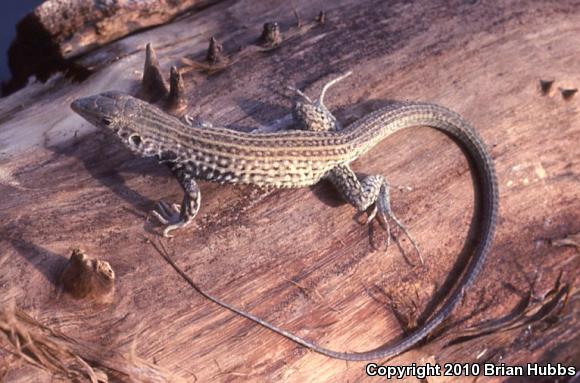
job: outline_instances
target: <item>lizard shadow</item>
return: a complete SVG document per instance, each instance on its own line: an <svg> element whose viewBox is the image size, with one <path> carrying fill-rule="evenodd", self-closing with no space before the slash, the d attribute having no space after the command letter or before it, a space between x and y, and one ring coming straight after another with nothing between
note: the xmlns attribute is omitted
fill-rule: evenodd
<svg viewBox="0 0 580 383"><path fill-rule="evenodd" d="M126 186L126 178L122 176L120 172L132 174L159 176L164 176L163 167L157 165L157 161L147 158L138 157L129 152L116 138L106 132L96 132L89 134L79 140L73 140L58 146L48 148L57 154L75 158L79 160L90 175L102 185L108 188L116 195L131 205L135 210L129 212L137 216L144 218L155 201Z"/></svg>
<svg viewBox="0 0 580 383"><path fill-rule="evenodd" d="M484 240L483 235L481 231L483 215L481 211L482 205L481 198L483 186L481 181L475 175L475 166L473 160L465 149L461 145L456 138L450 135L446 134L450 139L454 141L461 150L467 160L470 171L469 173L472 185L473 195L473 207L471 217L471 221L461 249L459 251L455 263L449 271L445 279L440 285L435 293L427 303L423 311L416 321L418 327L427 322L434 313L438 306L440 306L451 293L464 287L458 285L458 283L463 276L470 263L474 261L474 253L478 244ZM445 330L444 326L439 326L439 332L434 332L429 339L431 341L442 334ZM425 343L426 339L420 343Z"/></svg>
<svg viewBox="0 0 580 383"><path fill-rule="evenodd" d="M291 110L290 108L282 105L269 102L265 102L248 98L240 98L236 100L239 107L250 120L256 122L258 126L252 127L244 126L237 124L229 125L233 129L247 131L258 128L272 125L276 121L283 116L290 114ZM282 126L282 128L287 128L287 126ZM277 118L276 116L282 116Z"/></svg>

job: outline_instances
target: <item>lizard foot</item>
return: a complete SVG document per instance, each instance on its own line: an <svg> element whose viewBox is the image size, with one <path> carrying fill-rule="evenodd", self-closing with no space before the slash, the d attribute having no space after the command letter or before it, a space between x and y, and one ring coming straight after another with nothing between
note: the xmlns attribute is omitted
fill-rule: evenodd
<svg viewBox="0 0 580 383"><path fill-rule="evenodd" d="M377 200L372 206L371 211L367 219L367 224L371 222L376 217L381 225L387 233L387 249L390 244L391 233L389 219L390 219L400 228L410 241L415 249L422 265L424 265L424 260L413 236L409 232L403 223L399 220L391 209L389 187L388 183L385 181L381 187Z"/></svg>
<svg viewBox="0 0 580 383"><path fill-rule="evenodd" d="M195 128L212 128L213 124L198 117L192 117L190 114L186 114L180 119L189 126Z"/></svg>
<svg viewBox="0 0 580 383"><path fill-rule="evenodd" d="M159 201L157 205L156 210L152 210L151 213L162 225L166 225L163 231L163 236L169 238L173 237L169 233L174 230L181 228L185 226L191 222L191 219L183 218L181 212L181 205L175 203L171 204L164 201Z"/></svg>

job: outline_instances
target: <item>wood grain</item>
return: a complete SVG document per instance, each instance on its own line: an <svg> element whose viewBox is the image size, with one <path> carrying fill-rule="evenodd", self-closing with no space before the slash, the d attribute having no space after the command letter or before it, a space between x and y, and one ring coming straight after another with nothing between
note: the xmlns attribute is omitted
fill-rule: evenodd
<svg viewBox="0 0 580 383"><path fill-rule="evenodd" d="M579 97L563 100L558 88L580 86L577 64L580 54L571 42L580 40L580 9L571 2L420 2L293 1L305 24L325 9L326 24L301 31L289 2L270 4L246 0L223 2L163 26L126 37L77 61L95 72L80 84L58 75L43 83L35 82L0 102L0 263L0 290L14 294L17 304L44 324L75 338L122 353L134 348L136 355L188 381L365 381L364 363L346 363L319 356L203 300L182 281L143 238L158 241L158 227L145 219L157 200L179 201L180 187L163 166L130 155L111 137L96 131L67 108L74 98L113 89L136 92L142 69L145 43L153 42L166 74L172 64L188 70L188 62L203 60L209 37L216 35L229 55L256 42L264 22L278 20L287 39L275 51L247 53L225 70L210 76L191 69L185 75L191 114L235 129L250 130L286 115L290 104L281 91L286 84L294 84L315 96L324 82L339 71L351 70L355 73L328 94L326 103L345 124L391 100L427 100L446 106L465 116L483 136L495 160L500 186L500 220L490 259L478 281L441 332L425 344L388 362L394 364L492 361L498 363L552 362L580 367L580 294L577 287L578 248L552 246L553 241L580 232L580 150ZM272 322L335 350L365 351L402 336L402 329L420 318L456 263L472 216L473 190L466 160L450 138L426 128L417 128L393 136L353 164L357 172L385 174L392 184L411 187L393 192L393 208L415 236L427 262L420 266L407 241L400 235L403 253L394 245L386 251L377 246L385 238L377 227L366 228L354 222L354 211L325 183L309 189L263 191L252 188L202 183L202 208L195 224L165 244L175 260L203 289ZM55 279L73 246L112 264L117 280L115 300L111 305L96 307L56 295ZM463 328L508 314L533 287L536 298L551 289L560 273L571 289L566 307L556 318L450 345ZM9 381L25 381L44 372L23 365L8 372ZM544 96L539 90L539 79L555 79L554 87ZM488 376L477 381L505 381ZM449 376L428 381L453 381Z"/></svg>

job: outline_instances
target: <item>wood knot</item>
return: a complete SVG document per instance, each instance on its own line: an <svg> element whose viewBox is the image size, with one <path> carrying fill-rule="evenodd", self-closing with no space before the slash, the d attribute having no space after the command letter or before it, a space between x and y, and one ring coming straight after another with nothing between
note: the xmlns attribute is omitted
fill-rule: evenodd
<svg viewBox="0 0 580 383"><path fill-rule="evenodd" d="M264 24L262 33L260 37L260 42L263 46L272 48L280 45L282 41L282 36L278 22L268 22Z"/></svg>
<svg viewBox="0 0 580 383"><path fill-rule="evenodd" d="M546 80L540 79L540 90L543 95L547 95L550 91L554 82L554 80Z"/></svg>
<svg viewBox="0 0 580 383"><path fill-rule="evenodd" d="M578 91L578 89L574 88L569 88L567 89L563 88L559 88L561 94L564 100L570 100Z"/></svg>
<svg viewBox="0 0 580 383"><path fill-rule="evenodd" d="M96 259L90 259L81 249L74 249L67 264L61 274L60 279L63 289L77 299L90 299L100 303L107 303L111 302L114 294L114 287L115 273L108 262Z"/></svg>
<svg viewBox="0 0 580 383"><path fill-rule="evenodd" d="M223 64L228 61L226 57L223 52L223 46L213 35L210 39L208 50L206 56L206 62L213 66Z"/></svg>
<svg viewBox="0 0 580 383"><path fill-rule="evenodd" d="M326 22L326 13L324 11L320 11L316 19L316 22L321 25L324 25Z"/></svg>

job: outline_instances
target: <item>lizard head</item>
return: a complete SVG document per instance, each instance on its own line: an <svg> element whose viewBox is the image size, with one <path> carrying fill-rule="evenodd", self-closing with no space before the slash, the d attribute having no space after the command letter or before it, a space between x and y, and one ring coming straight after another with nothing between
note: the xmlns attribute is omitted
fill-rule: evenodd
<svg viewBox="0 0 580 383"><path fill-rule="evenodd" d="M163 150L158 146L158 142L146 127L147 124L141 123L143 113L144 105L149 105L142 101L124 93L115 91L111 91L87 97L77 99L71 103L71 109L93 125L103 130L110 131L117 135L121 140L122 143L132 151L142 156L147 157L159 154Z"/></svg>

